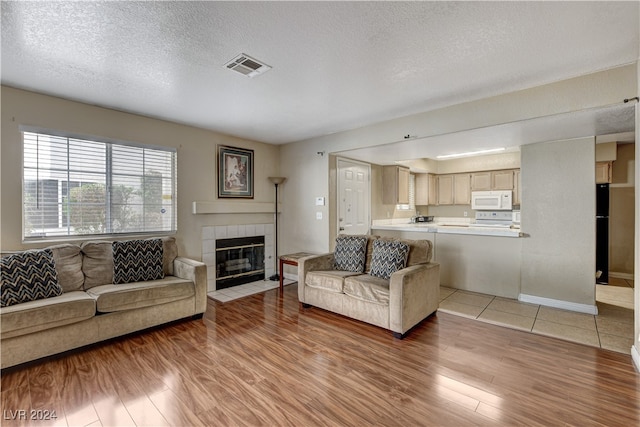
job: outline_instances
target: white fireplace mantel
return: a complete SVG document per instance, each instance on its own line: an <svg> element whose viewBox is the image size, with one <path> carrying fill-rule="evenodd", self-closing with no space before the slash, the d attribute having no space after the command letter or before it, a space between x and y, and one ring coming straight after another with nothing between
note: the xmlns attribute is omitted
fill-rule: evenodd
<svg viewBox="0 0 640 427"><path fill-rule="evenodd" d="M250 200L229 201L225 200L218 200L216 201L196 201L192 202L192 214L226 214L249 213L259 214L262 213L274 213L274 202L258 202ZM281 203L278 203L278 213L282 211Z"/></svg>

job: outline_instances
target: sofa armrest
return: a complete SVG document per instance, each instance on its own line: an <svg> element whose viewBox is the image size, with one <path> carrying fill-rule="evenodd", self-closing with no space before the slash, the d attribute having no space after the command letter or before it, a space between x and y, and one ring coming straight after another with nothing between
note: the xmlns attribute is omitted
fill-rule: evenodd
<svg viewBox="0 0 640 427"><path fill-rule="evenodd" d="M174 276L191 281L195 284L195 309L194 314L205 313L207 302L207 267L204 263L183 257L177 257L174 261Z"/></svg>
<svg viewBox="0 0 640 427"><path fill-rule="evenodd" d="M432 263L414 265L398 271L392 274L390 280L390 329L394 332L403 334L429 315L438 309L440 298L440 282L439 263Z"/></svg>
<svg viewBox="0 0 640 427"><path fill-rule="evenodd" d="M306 274L311 271L325 271L334 269L334 253L324 253L326 254L317 255L301 258L298 262L298 293L299 301L304 303L305 301L304 295Z"/></svg>

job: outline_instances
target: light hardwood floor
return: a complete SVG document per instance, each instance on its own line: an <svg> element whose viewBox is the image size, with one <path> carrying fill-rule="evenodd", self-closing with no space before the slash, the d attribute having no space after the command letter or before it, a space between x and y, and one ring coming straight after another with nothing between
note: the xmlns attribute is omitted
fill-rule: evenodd
<svg viewBox="0 0 640 427"><path fill-rule="evenodd" d="M533 425L628 426L640 424L640 375L633 367L630 356L440 313L419 324L404 340L394 339L390 332L315 308L301 309L297 299L297 285L289 285L281 295L277 289L225 303L210 300L203 320L187 321L102 344L36 364L2 372L2 425L125 425L296 426ZM13 414L33 409L55 411L57 418L54 422L11 420Z"/></svg>

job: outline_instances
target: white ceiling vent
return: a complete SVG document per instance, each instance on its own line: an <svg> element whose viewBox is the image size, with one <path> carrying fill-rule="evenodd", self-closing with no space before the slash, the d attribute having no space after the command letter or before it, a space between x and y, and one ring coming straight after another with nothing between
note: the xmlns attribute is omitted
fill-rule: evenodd
<svg viewBox="0 0 640 427"><path fill-rule="evenodd" d="M226 68L236 71L248 77L253 77L262 74L267 71L271 69L272 67L257 60L243 53L225 64Z"/></svg>

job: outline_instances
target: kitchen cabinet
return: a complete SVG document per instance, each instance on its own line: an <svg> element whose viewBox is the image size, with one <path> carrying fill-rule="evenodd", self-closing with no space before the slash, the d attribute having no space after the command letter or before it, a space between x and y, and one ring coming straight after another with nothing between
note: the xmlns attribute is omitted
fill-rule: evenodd
<svg viewBox="0 0 640 427"><path fill-rule="evenodd" d="M491 176L491 172L476 172L471 174L471 191L487 191L491 190L491 183L492 181Z"/></svg>
<svg viewBox="0 0 640 427"><path fill-rule="evenodd" d="M520 170L515 170L514 173L514 179L513 200L513 205L517 205L519 206L521 202L521 195Z"/></svg>
<svg viewBox="0 0 640 427"><path fill-rule="evenodd" d="M428 179L429 192L428 199L428 204L431 205L436 205L438 204L437 181L437 176L432 174L429 174Z"/></svg>
<svg viewBox="0 0 640 427"><path fill-rule="evenodd" d="M410 172L409 168L398 166L383 166L383 204L409 204L409 184Z"/></svg>
<svg viewBox="0 0 640 427"><path fill-rule="evenodd" d="M513 190L514 186L514 170L503 170L499 171L491 171L491 190Z"/></svg>
<svg viewBox="0 0 640 427"><path fill-rule="evenodd" d="M475 191L510 190L514 190L514 176L515 170L496 170L498 171L475 172L471 174L471 190Z"/></svg>
<svg viewBox="0 0 640 427"><path fill-rule="evenodd" d="M430 190L429 187L429 178L430 174L422 173L415 175L415 206L424 206L429 205Z"/></svg>
<svg viewBox="0 0 640 427"><path fill-rule="evenodd" d="M454 175L439 175L437 179L437 183L438 205L454 205Z"/></svg>
<svg viewBox="0 0 640 427"><path fill-rule="evenodd" d="M611 183L612 179L612 162L609 161L605 162L596 162L596 183Z"/></svg>
<svg viewBox="0 0 640 427"><path fill-rule="evenodd" d="M458 205L469 205L471 202L471 174L454 174L453 193L453 204Z"/></svg>

